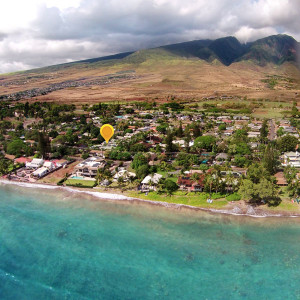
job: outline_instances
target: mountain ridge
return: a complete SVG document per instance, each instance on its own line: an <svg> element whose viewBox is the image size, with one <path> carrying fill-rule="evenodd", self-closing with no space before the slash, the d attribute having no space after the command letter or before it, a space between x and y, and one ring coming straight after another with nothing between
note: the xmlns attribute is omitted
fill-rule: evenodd
<svg viewBox="0 0 300 300"><path fill-rule="evenodd" d="M269 63L280 65L287 61L296 64L300 68L299 59L300 61L300 44L291 36L283 34L279 34L262 38L252 42L242 43L234 36L229 36L220 38L213 40L210 39L196 40L165 45L157 47L119 53L111 55L93 58L53 65L43 67L24 71L22 72L29 72L50 69L69 67L82 64L114 64L120 62L137 64L141 64L147 60L149 54L153 56L155 52L158 59L162 53L164 58L168 56L190 59L199 59L211 63L216 60L220 61L224 66L229 66L233 63L244 61L250 61L260 66L264 66Z"/></svg>

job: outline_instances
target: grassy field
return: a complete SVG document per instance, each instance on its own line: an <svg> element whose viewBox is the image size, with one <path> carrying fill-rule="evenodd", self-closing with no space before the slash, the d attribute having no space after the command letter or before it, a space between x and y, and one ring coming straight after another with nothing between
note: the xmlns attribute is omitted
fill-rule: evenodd
<svg viewBox="0 0 300 300"><path fill-rule="evenodd" d="M156 192L150 192L147 196L143 193L135 192L128 192L127 195L131 197L147 200L153 201L157 201L171 203L188 205L197 207L210 208L221 208L225 207L229 202L223 198L219 195L212 195L212 198L218 198L213 201L213 203L207 203L206 201L209 195L205 193L200 193L198 194L179 191L174 194L175 195L169 196L164 195L166 194L159 194Z"/></svg>
<svg viewBox="0 0 300 300"><path fill-rule="evenodd" d="M96 181L90 180L83 180L73 179L69 179L65 181L65 184L68 186L75 186L86 187L90 187L90 188L94 186L95 182Z"/></svg>

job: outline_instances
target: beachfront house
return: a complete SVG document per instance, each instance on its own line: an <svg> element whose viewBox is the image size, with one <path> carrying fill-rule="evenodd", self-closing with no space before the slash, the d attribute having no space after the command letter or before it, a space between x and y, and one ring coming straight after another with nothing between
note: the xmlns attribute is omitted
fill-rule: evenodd
<svg viewBox="0 0 300 300"><path fill-rule="evenodd" d="M204 181L205 177L203 174L199 174L199 178L197 179L193 179L191 175L193 174L189 173L179 177L177 183L179 186L180 190L186 190L189 192L193 191L194 192L202 192L204 188Z"/></svg>
<svg viewBox="0 0 300 300"><path fill-rule="evenodd" d="M51 171L55 169L56 167L56 166L53 162L49 161L45 161L47 162L44 162L43 167L47 168L50 172Z"/></svg>
<svg viewBox="0 0 300 300"><path fill-rule="evenodd" d="M163 176L160 174L154 173L153 175L149 175L145 177L141 183L140 187L139 185L139 190L141 190L142 192L151 191L149 190L155 191L159 182Z"/></svg>
<svg viewBox="0 0 300 300"><path fill-rule="evenodd" d="M42 159L35 158L30 162L26 162L26 168L38 169L39 168L43 166L44 162L44 160Z"/></svg>
<svg viewBox="0 0 300 300"><path fill-rule="evenodd" d="M41 178L45 176L49 171L46 167L42 167L40 168L39 168L32 173L33 176L39 178Z"/></svg>
<svg viewBox="0 0 300 300"><path fill-rule="evenodd" d="M114 181L118 181L119 178L123 178L124 181L129 181L137 176L136 175L136 174L132 172L130 172L126 170L121 170L115 174L113 178Z"/></svg>
<svg viewBox="0 0 300 300"><path fill-rule="evenodd" d="M103 158L95 157L90 157L76 166L75 167L75 172L76 176L85 177L89 177L93 178L96 177L98 169L100 169L104 167L105 166L105 162Z"/></svg>

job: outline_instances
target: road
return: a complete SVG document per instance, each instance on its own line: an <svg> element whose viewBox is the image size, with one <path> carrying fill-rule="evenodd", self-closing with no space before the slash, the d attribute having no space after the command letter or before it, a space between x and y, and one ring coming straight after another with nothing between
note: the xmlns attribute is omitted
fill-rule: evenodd
<svg viewBox="0 0 300 300"><path fill-rule="evenodd" d="M269 130L268 139L271 141L275 140L276 138L275 125L275 121L271 119L268 123L269 123Z"/></svg>

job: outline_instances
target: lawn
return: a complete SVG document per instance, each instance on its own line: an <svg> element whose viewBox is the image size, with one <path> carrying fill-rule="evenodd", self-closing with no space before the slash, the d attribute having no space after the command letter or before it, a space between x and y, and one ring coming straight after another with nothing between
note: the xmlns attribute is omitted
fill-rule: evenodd
<svg viewBox="0 0 300 300"><path fill-rule="evenodd" d="M299 214L300 208L300 204L297 204L297 202L293 203L292 202L290 199L283 199L281 203L278 206L274 207L264 207L265 209L270 210L276 212L276 211L280 212L281 211L294 212L298 212Z"/></svg>
<svg viewBox="0 0 300 300"><path fill-rule="evenodd" d="M166 171L158 171L157 173L162 175L164 178L169 179L172 181L174 181L176 184L178 180L178 176L177 175L169 176L168 177L168 172Z"/></svg>
<svg viewBox="0 0 300 300"><path fill-rule="evenodd" d="M174 195L168 196L165 194L159 194L156 192L150 192L146 197L145 193L133 192L128 192L128 196L141 199L153 201L157 201L171 203L188 205L197 207L212 208L221 208L225 207L229 202L220 196L222 195L215 194L212 195L212 199L216 199L211 203L207 203L206 201L209 196L207 193L189 193L182 191L177 191Z"/></svg>
<svg viewBox="0 0 300 300"><path fill-rule="evenodd" d="M68 186L86 187L92 188L94 186L95 182L96 181L90 180L83 180L73 179L69 179L65 181L65 184Z"/></svg>

